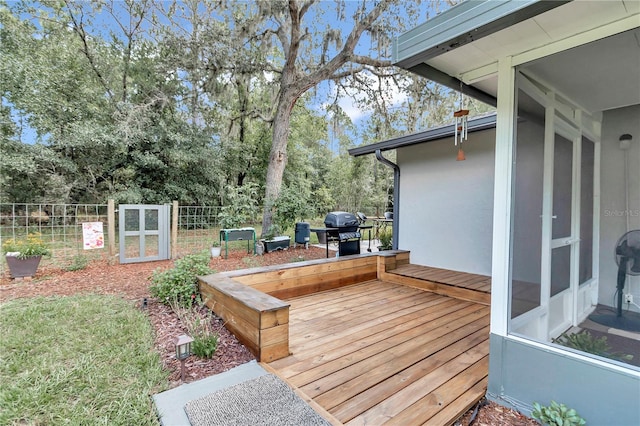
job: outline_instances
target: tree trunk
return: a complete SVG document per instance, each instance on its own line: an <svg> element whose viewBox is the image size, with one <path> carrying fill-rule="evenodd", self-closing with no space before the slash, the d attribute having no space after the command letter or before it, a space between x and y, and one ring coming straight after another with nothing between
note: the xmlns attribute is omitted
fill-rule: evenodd
<svg viewBox="0 0 640 426"><path fill-rule="evenodd" d="M273 205L279 196L282 184L283 175L287 161L287 148L289 133L291 111L298 97L292 90L283 89L277 107L275 117L273 124L272 142L265 184L265 195L263 212L262 231L262 236L267 232L273 223Z"/></svg>
<svg viewBox="0 0 640 426"><path fill-rule="evenodd" d="M318 67L314 72L306 73L296 65L302 40L307 36L301 31L301 24L303 16L314 2L308 2L301 6L297 1L290 0L288 4L290 22L280 27L277 34L282 42L285 60L280 77L280 92L273 124L272 144L267 172L262 227L262 236L268 231L273 222L273 206L280 193L283 175L287 160L287 149L290 119L291 112L298 98L309 89L316 86L319 82L332 78L341 78L342 73L336 73L346 62L350 61L364 65L377 66L390 66L390 62L378 60L353 54L355 47L363 32L373 24L387 7L391 0L380 0L370 12L357 21L346 39L343 47L332 59ZM344 76L351 74L345 70Z"/></svg>

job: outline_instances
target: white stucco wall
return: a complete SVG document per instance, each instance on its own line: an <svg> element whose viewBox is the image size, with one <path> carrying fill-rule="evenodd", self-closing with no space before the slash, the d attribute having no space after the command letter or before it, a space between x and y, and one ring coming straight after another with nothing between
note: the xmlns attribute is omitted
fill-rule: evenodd
<svg viewBox="0 0 640 426"><path fill-rule="evenodd" d="M411 263L480 274L491 275L491 269L494 159L495 129L470 134L465 146L466 161L456 161L457 150L451 138L398 149L397 162L401 169L400 192L400 214L399 249L411 250Z"/></svg>
<svg viewBox="0 0 640 426"><path fill-rule="evenodd" d="M599 213L600 219L600 240L599 303L615 307L614 295L616 286L617 267L614 261L614 248L617 241L627 230L627 218L629 222L629 229L640 229L640 105L628 107L605 112L603 117L601 155L601 200ZM629 178L629 206L627 210L625 200L624 169L624 161L625 151L621 150L619 139L621 135L626 133L631 134L633 138L628 152ZM634 296L636 303L640 304L640 277L632 277L627 283L624 293L631 292Z"/></svg>

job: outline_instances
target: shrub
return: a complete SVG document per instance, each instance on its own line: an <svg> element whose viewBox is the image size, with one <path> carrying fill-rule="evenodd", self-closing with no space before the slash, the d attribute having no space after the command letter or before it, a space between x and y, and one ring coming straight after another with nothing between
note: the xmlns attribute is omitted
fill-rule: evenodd
<svg viewBox="0 0 640 426"><path fill-rule="evenodd" d="M221 227L226 229L237 228L241 225L252 221L259 212L258 199L258 185L254 183L248 183L240 187L229 187L225 195L225 206L221 208L218 218Z"/></svg>
<svg viewBox="0 0 640 426"><path fill-rule="evenodd" d="M562 334L555 342L564 346L592 354L612 359L623 361L630 361L634 356L615 352L611 352L611 348L607 341L607 337L603 336L599 338L593 336L587 331L579 333Z"/></svg>
<svg viewBox="0 0 640 426"><path fill-rule="evenodd" d="M545 425L554 426L576 426L585 425L586 421L580 417L574 409L569 409L563 404L559 404L552 400L550 406L542 406L536 402L532 405L534 409L532 413L533 418Z"/></svg>
<svg viewBox="0 0 640 426"><path fill-rule="evenodd" d="M380 246L382 250L388 250L392 249L392 240L393 236L392 232L388 229L384 229L379 232L379 236Z"/></svg>
<svg viewBox="0 0 640 426"><path fill-rule="evenodd" d="M292 228L298 218L302 219L309 214L309 202L306 195L308 192L294 185L291 187L283 187L278 198L274 204L274 222L287 229Z"/></svg>
<svg viewBox="0 0 640 426"><path fill-rule="evenodd" d="M15 239L8 239L3 242L2 249L3 254L14 252L20 253L17 257L21 259L32 256L42 256L49 255L50 251L47 244L42 239L40 233L32 233L23 238Z"/></svg>
<svg viewBox="0 0 640 426"><path fill-rule="evenodd" d="M178 304L172 303L171 307L187 330L187 332L194 340L191 347L193 354L201 358L212 358L216 351L218 346L219 334L214 324L214 314L208 309L204 312L193 307L187 308Z"/></svg>
<svg viewBox="0 0 640 426"><path fill-rule="evenodd" d="M85 269L88 266L89 260L86 256L82 255L77 255L73 257L73 262L68 266L66 268L67 271L77 271Z"/></svg>
<svg viewBox="0 0 640 426"><path fill-rule="evenodd" d="M217 348L219 336L216 333L215 335L203 336L195 336L192 344L192 348L193 354L201 358L209 359L213 357Z"/></svg>
<svg viewBox="0 0 640 426"><path fill-rule="evenodd" d="M158 298L163 303L169 305L176 303L181 306L186 306L190 307L199 297L199 293L197 285L197 276L209 274L213 272L209 267L209 253L205 251L198 254L188 255L176 261L173 268L165 271L154 271L152 278L152 284L150 288L151 295Z"/></svg>

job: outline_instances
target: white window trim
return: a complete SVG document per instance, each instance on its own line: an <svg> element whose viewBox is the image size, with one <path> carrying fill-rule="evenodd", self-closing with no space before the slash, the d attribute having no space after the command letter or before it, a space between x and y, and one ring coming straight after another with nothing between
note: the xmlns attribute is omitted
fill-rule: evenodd
<svg viewBox="0 0 640 426"><path fill-rule="evenodd" d="M511 240L511 219L513 160L513 143L516 119L515 102L515 71L510 56L499 60L495 161L495 169L492 265L491 318L490 325L491 333L506 336L508 331L509 311L510 264Z"/></svg>
<svg viewBox="0 0 640 426"><path fill-rule="evenodd" d="M513 143L516 125L516 92L519 88L516 83L516 65L520 64L511 57L505 57L498 62L498 92L496 138L493 235L491 316L491 333L508 337L510 328L518 318L510 319L511 251L512 215ZM548 119L557 120L556 112L560 112L571 124L563 123L568 128L576 125L579 133L591 139L595 144L594 160L596 166L594 172L594 223L593 278L590 282L598 286L597 278L599 253L598 239L599 231L599 218L596 213L600 198L600 148L601 114L590 114L571 104L562 95L538 86L539 82L523 73L522 83L529 89L528 94L541 103L547 111ZM549 296L540 298L544 309L548 309ZM573 299L577 298L578 285L575 288ZM619 25L612 24L606 28L619 28ZM553 135L545 135L545 139L556 137ZM543 247L543 252L547 251L548 247ZM574 41L583 39L574 37ZM574 321L578 318L574 312ZM573 210L577 206L573 202Z"/></svg>

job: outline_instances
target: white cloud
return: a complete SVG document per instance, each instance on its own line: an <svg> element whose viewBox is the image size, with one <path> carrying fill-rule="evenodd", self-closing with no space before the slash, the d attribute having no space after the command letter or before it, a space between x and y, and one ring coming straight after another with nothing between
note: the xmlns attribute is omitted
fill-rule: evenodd
<svg viewBox="0 0 640 426"><path fill-rule="evenodd" d="M372 110L362 105L368 94L362 91L358 91L351 89L349 94L342 94L338 101L338 104L354 123L358 120L371 114ZM406 93L402 91L394 84L390 81L382 88L381 93L387 107L392 108L400 106L407 98ZM362 74L359 78L367 80L370 88L380 94L380 80L369 74ZM328 93L328 98L335 98L337 91L336 85L331 85L330 93ZM328 105L323 103L322 108Z"/></svg>

